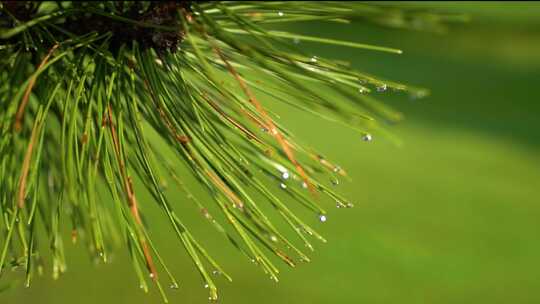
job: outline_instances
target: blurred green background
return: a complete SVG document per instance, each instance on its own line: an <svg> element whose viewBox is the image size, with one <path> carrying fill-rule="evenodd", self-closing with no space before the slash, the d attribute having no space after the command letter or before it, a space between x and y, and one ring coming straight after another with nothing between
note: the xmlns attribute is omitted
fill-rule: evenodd
<svg viewBox="0 0 540 304"><path fill-rule="evenodd" d="M327 24L311 24L294 28L305 33L399 48L405 51L401 56L351 49L319 46L306 43L302 46L314 55L350 61L355 68L377 75L431 89L432 96L415 100L396 92L373 93L406 114L406 121L388 128L405 143L400 148L380 137L367 144L354 132L280 105L275 106L283 122L301 138L347 169L353 181L340 183L342 192L355 202L356 208L346 210L329 207L328 222L319 224L314 217L312 223L330 241L325 245L317 244L312 262L290 270L283 264L279 283L272 282L254 265L246 260L204 221L193 221L193 230L233 277L233 283L218 279L222 303L540 303L540 3L468 3L464 4L428 3L435 10L470 13L472 19L469 23L451 25L448 33L443 34L387 29L356 22L351 25ZM0 293L0 304L50 303L161 303L154 290L148 295L140 291L127 254L121 250L115 253L112 263L93 265L84 248L67 243L69 271L56 282L46 276L35 280L32 288L24 289L21 284ZM180 289L167 291L172 303L207 303L207 293L193 266L172 234L154 233L164 256L180 279Z"/></svg>

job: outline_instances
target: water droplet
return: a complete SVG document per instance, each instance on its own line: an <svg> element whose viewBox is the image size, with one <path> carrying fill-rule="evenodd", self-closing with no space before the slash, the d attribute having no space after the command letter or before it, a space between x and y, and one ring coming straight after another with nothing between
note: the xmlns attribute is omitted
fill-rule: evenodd
<svg viewBox="0 0 540 304"><path fill-rule="evenodd" d="M140 284L139 287L140 289L144 289L144 285L142 284Z"/></svg>
<svg viewBox="0 0 540 304"><path fill-rule="evenodd" d="M151 273L150 272L149 277L153 279L155 276L155 274L154 273Z"/></svg>
<svg viewBox="0 0 540 304"><path fill-rule="evenodd" d="M284 17L284 13L280 11L278 12L278 16L282 17L283 15Z"/></svg>
<svg viewBox="0 0 540 304"><path fill-rule="evenodd" d="M341 167L339 166L335 166L333 170L333 171L337 173L341 171Z"/></svg>
<svg viewBox="0 0 540 304"><path fill-rule="evenodd" d="M342 208L346 206L342 203L343 202L338 201L336 201L336 208Z"/></svg>
<svg viewBox="0 0 540 304"><path fill-rule="evenodd" d="M213 269L212 274L216 275L220 275L221 274L220 271L216 270L214 270Z"/></svg>
<svg viewBox="0 0 540 304"><path fill-rule="evenodd" d="M290 176L289 172L287 171L286 171L282 173L282 178L284 179L288 179Z"/></svg>
<svg viewBox="0 0 540 304"><path fill-rule="evenodd" d="M179 289L179 285L175 282L171 284L170 287L172 289Z"/></svg>
<svg viewBox="0 0 540 304"><path fill-rule="evenodd" d="M209 288L209 284L204 284L204 288L207 289L205 288Z"/></svg>
<svg viewBox="0 0 540 304"><path fill-rule="evenodd" d="M358 89L359 93L363 94L367 92L367 89L363 87L361 87Z"/></svg>
<svg viewBox="0 0 540 304"><path fill-rule="evenodd" d="M370 134L366 134L362 136L362 140L368 142L372 141L372 135Z"/></svg>
<svg viewBox="0 0 540 304"><path fill-rule="evenodd" d="M270 240L274 242L278 242L278 238L274 235L273 234L270 238Z"/></svg>
<svg viewBox="0 0 540 304"><path fill-rule="evenodd" d="M326 215L322 214L320 215L319 216L319 221L324 222L328 221L327 220L327 219Z"/></svg>
<svg viewBox="0 0 540 304"><path fill-rule="evenodd" d="M307 190L308 186L306 182L302 182L302 186L305 190L306 188Z"/></svg>
<svg viewBox="0 0 540 304"><path fill-rule="evenodd" d="M339 185L339 180L338 179L334 179L332 180L331 181L332 185L336 186Z"/></svg>
<svg viewBox="0 0 540 304"><path fill-rule="evenodd" d="M318 58L317 60L317 56L312 56L314 57L311 57L310 61L315 63L316 61L317 63Z"/></svg>
<svg viewBox="0 0 540 304"><path fill-rule="evenodd" d="M287 187L287 185L283 183L280 183L280 187L283 189L286 189Z"/></svg>
<svg viewBox="0 0 540 304"><path fill-rule="evenodd" d="M353 205L355 204L348 202L346 205L347 208L351 208L355 206Z"/></svg>
<svg viewBox="0 0 540 304"><path fill-rule="evenodd" d="M381 85L376 88L378 92L383 92L387 90L387 85L385 84L383 84Z"/></svg>

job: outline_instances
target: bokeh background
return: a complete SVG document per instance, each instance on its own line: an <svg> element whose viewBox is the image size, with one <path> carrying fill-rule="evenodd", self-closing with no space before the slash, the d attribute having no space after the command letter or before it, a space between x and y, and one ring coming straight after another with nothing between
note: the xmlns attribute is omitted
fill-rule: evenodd
<svg viewBox="0 0 540 304"><path fill-rule="evenodd" d="M314 217L311 222L330 242L317 245L312 262L290 269L283 265L279 283L272 282L254 265L246 260L206 223L194 220L191 224L203 242L233 277L232 283L216 279L221 288L221 303L540 303L540 3L424 3L436 10L469 13L472 21L462 24L452 24L446 34L387 29L359 22L349 25L313 23L294 27L295 31L404 49L404 55L395 55L305 43L302 47L317 56L351 61L353 67L379 76L429 88L433 95L422 99L411 99L407 95L388 91L373 94L406 114L404 122L388 127L404 143L400 147L382 138L376 138L370 143L363 142L357 133L278 104L271 105L281 114L281 121L305 141L336 161L349 172L353 182L343 182L337 187L357 204L355 208L345 210L329 207L328 221L320 224ZM121 249L114 254L112 263L94 265L83 247L67 243L69 271L56 282L48 276L37 278L31 288L25 290L20 282L10 288L0 281L0 304L122 303L161 303L155 291L145 294L139 288L127 254ZM180 289L167 291L172 303L207 303L207 294L197 273L178 242L171 233L154 233L164 256L180 279ZM152 225L154 231L170 231L165 223ZM9 275L14 279L23 277L19 275Z"/></svg>

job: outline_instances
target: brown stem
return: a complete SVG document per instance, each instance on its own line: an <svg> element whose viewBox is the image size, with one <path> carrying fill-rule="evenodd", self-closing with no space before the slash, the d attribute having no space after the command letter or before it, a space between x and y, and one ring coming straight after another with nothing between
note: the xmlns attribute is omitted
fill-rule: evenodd
<svg viewBox="0 0 540 304"><path fill-rule="evenodd" d="M22 122L24 117L25 109L27 105L29 100L30 94L35 84L37 77L36 73L31 79L26 89L17 111L15 119L14 128L16 132L20 132L22 128ZM55 44L49 51L38 66L36 72L43 68L50 58L52 54L59 46L59 44Z"/></svg>
<svg viewBox="0 0 540 304"><path fill-rule="evenodd" d="M27 181L33 149L36 140L39 127L39 123L37 119L32 130L30 141L27 148L23 162L19 183L18 196L18 208L23 208L25 201L25 196Z"/></svg>
<svg viewBox="0 0 540 304"><path fill-rule="evenodd" d="M316 196L316 192L314 187L310 181L308 176L301 165L296 159L290 145L275 125L272 119L261 104L256 98L243 79L225 57L219 48L214 44L212 44L215 51L220 58L225 64L230 74L234 77L244 93L247 97L250 103L252 103L266 122L270 129L269 130L270 134L273 135L281 146L288 159L294 166L308 187L312 195Z"/></svg>
<svg viewBox="0 0 540 304"><path fill-rule="evenodd" d="M111 106L108 104L107 111L108 119L108 123L110 128L114 146L116 157L118 161L121 173L124 183L126 193L128 200L128 204L131 213L137 224L142 228L142 221L138 209L138 204L133 189L132 180L127 174L125 169L125 165L120 153L120 145L115 127L113 123ZM157 280L157 272L147 243L143 237L139 241L142 248L144 257L146 261L147 267L153 280Z"/></svg>

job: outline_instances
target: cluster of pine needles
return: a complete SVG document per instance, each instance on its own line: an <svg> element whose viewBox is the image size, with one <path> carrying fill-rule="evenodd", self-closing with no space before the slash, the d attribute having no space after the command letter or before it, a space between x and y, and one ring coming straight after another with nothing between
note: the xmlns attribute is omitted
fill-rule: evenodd
<svg viewBox="0 0 540 304"><path fill-rule="evenodd" d="M24 269L27 287L35 275L50 269L54 279L66 271L65 239L82 240L91 254L105 261L113 248L126 243L141 287L148 291L148 282L153 282L167 301L162 284L176 288L179 284L152 241L151 222L167 221L200 273L212 301L219 297L212 273L219 273L230 279L175 210L181 204L195 204L201 214L182 214L183 217L202 216L272 279L277 280L278 269L271 254L291 266L310 259L304 250L313 250L311 239L326 240L293 211L293 202L309 210L321 221L326 221L326 213L318 198L327 195L341 207L351 207L352 203L333 190L328 179L346 175L344 170L312 149L298 142L276 119L277 115L269 108L270 102L280 102L327 120L343 124L359 132L359 137L369 142L372 134L382 131L377 121L398 120L401 116L369 95L374 90L398 90L421 96L427 91L370 76L352 69L347 63L316 57L308 53L303 43L316 43L374 51L401 53L395 49L269 29L274 25L302 22L348 22L357 20L404 28L437 30L454 17L405 8L346 2L113 2L27 2L1 1L0 13L0 277L9 269ZM207 189L213 200L199 200L185 184L193 177ZM144 218L143 210L150 204L158 204L162 217ZM168 188L186 192L186 197L174 197ZM286 236L285 229L299 237L297 242ZM150 193L152 200L139 200L143 192Z"/></svg>

